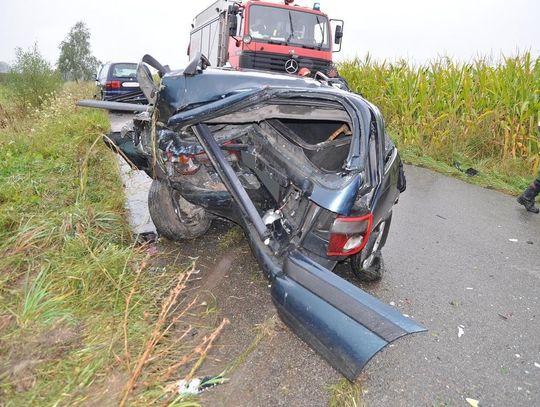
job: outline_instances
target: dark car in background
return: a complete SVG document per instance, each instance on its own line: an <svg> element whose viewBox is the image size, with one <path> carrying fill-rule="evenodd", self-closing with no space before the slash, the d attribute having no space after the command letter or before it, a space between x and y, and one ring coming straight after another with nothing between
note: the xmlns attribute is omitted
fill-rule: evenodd
<svg viewBox="0 0 540 407"><path fill-rule="evenodd" d="M137 78L137 63L123 62L109 62L101 66L96 78L96 93L94 97L102 100L123 102L136 103L147 103L147 100L141 90Z"/></svg>

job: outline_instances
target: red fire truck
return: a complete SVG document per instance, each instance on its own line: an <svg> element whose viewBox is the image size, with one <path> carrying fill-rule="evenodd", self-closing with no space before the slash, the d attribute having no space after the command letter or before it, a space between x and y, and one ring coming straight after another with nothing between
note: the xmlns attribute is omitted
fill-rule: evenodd
<svg viewBox="0 0 540 407"><path fill-rule="evenodd" d="M188 51L190 58L198 51L205 55L213 66L227 66L250 69L281 72L304 75L320 72L330 77L335 77L337 73L332 63L332 53L340 51L344 24L342 20L329 20L326 14L321 12L319 3L315 3L312 8L303 7L293 4L294 0L285 0L281 2L250 0L242 2L229 0L218 0L194 18Z"/></svg>

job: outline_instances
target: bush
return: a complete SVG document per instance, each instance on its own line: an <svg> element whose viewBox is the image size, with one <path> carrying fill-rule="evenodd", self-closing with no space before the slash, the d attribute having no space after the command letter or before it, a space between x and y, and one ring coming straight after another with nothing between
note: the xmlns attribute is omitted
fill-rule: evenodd
<svg viewBox="0 0 540 407"><path fill-rule="evenodd" d="M16 59L7 77L7 84L17 102L27 107L39 107L57 91L60 87L62 82L58 73L54 71L49 63L43 57L40 53L36 43L34 47L25 51L19 47L15 49L16 55Z"/></svg>

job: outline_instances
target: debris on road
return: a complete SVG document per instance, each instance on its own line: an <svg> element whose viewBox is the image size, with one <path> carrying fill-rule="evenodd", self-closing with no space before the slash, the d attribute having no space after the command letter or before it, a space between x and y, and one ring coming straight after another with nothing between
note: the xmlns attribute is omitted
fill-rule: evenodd
<svg viewBox="0 0 540 407"><path fill-rule="evenodd" d="M471 406L474 407L479 407L479 401L471 398L466 398L467 403Z"/></svg>
<svg viewBox="0 0 540 407"><path fill-rule="evenodd" d="M512 238L507 239L511 242L518 242L518 239Z"/></svg>
<svg viewBox="0 0 540 407"><path fill-rule="evenodd" d="M472 177L472 176L476 176L479 172L477 169L470 167L465 170L463 170L460 163L456 161L454 161L454 167L460 171L460 172L464 173L469 176Z"/></svg>
<svg viewBox="0 0 540 407"><path fill-rule="evenodd" d="M178 393L183 396L194 395L200 394L203 391L218 385L226 383L229 379L225 377L221 374L213 376L207 376L200 378L195 378L189 381L184 379L179 380L178 385Z"/></svg>
<svg viewBox="0 0 540 407"><path fill-rule="evenodd" d="M462 338L460 337L464 335L464 327L463 325L459 325L458 328L458 338Z"/></svg>
<svg viewBox="0 0 540 407"><path fill-rule="evenodd" d="M182 395L195 395L199 394L199 387L201 383L201 379L197 378L190 380L189 382L183 379L178 381L178 393Z"/></svg>
<svg viewBox="0 0 540 407"><path fill-rule="evenodd" d="M471 176L476 176L479 172L479 171L471 167L469 168L465 171L466 175Z"/></svg>
<svg viewBox="0 0 540 407"><path fill-rule="evenodd" d="M142 232L135 235L135 238L136 242L141 244L148 243L155 243L157 242L159 237L157 233L153 231L148 231L150 232Z"/></svg>

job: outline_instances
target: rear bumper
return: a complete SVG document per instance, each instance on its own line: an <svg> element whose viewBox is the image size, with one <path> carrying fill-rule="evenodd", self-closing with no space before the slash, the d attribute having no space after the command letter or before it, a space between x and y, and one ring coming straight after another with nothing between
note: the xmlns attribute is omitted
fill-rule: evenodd
<svg viewBox="0 0 540 407"><path fill-rule="evenodd" d="M128 90L103 90L103 100L108 101L119 101L133 103L148 103L146 98L142 92L139 88L131 88Z"/></svg>
<svg viewBox="0 0 540 407"><path fill-rule="evenodd" d="M300 250L294 250L286 255L284 260L275 258L248 224L243 224L253 252L271 283L271 296L281 318L295 334L326 359L329 364L351 381L355 381L363 368L376 353L395 340L408 334L422 332L426 329L379 300L333 273L311 259Z"/></svg>

